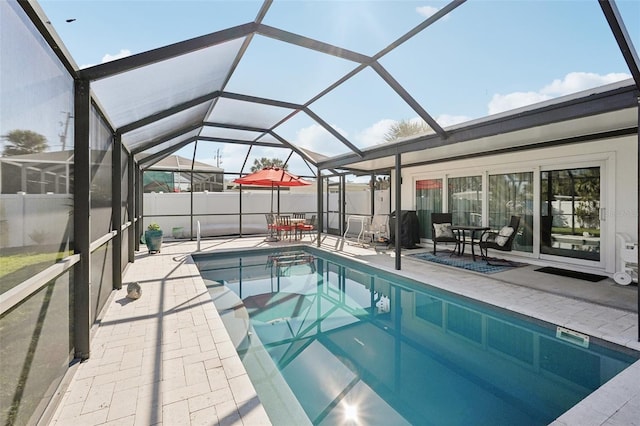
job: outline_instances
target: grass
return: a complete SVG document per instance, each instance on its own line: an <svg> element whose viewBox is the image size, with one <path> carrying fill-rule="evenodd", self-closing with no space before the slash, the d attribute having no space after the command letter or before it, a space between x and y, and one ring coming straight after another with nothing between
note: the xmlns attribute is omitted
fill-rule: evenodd
<svg viewBox="0 0 640 426"><path fill-rule="evenodd" d="M600 230L593 228L584 228L576 227L574 232L573 228L567 227L553 227L551 232L555 234L570 235L581 235L585 232L589 232L591 236L600 237Z"/></svg>
<svg viewBox="0 0 640 426"><path fill-rule="evenodd" d="M28 251L18 251L8 252L5 250L0 253L0 294L5 292L25 280L29 278L72 253L69 251L46 251L40 252ZM22 248L22 250L26 250L29 248Z"/></svg>
<svg viewBox="0 0 640 426"><path fill-rule="evenodd" d="M29 253L25 254L0 257L0 277L10 274L21 269L22 268L49 261L54 258L56 261L60 259L57 257L58 253Z"/></svg>

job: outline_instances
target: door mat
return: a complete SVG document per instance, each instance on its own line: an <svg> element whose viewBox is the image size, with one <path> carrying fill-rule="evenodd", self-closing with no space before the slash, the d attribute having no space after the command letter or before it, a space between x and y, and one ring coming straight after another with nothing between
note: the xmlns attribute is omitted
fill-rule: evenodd
<svg viewBox="0 0 640 426"><path fill-rule="evenodd" d="M535 271L552 274L560 276L568 277L593 282L598 282L607 278L606 276L575 271L552 267L544 267L535 269Z"/></svg>

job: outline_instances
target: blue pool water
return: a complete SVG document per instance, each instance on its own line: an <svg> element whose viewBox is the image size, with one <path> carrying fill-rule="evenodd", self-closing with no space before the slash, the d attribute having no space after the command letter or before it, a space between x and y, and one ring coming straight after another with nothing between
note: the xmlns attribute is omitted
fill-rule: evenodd
<svg viewBox="0 0 640 426"><path fill-rule="evenodd" d="M313 248L272 251L252 251L197 256L196 261L210 293L270 419L277 425L327 424L394 425L546 425L639 358L639 353L590 340L587 344L566 334L556 338L556 327L458 296Z"/></svg>

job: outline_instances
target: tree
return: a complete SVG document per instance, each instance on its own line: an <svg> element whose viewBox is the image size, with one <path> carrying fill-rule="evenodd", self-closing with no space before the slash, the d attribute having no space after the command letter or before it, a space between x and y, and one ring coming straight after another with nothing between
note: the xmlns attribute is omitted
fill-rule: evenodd
<svg viewBox="0 0 640 426"><path fill-rule="evenodd" d="M3 150L3 155L7 156L27 154L38 153L45 151L48 147L46 137L30 130L21 130L17 129L11 131L6 135L1 136L7 141Z"/></svg>
<svg viewBox="0 0 640 426"><path fill-rule="evenodd" d="M263 169L267 167L275 167L287 170L287 165L284 164L282 160L275 158L269 159L265 157L260 158L262 159L255 159L252 167L251 168L252 173Z"/></svg>
<svg viewBox="0 0 640 426"><path fill-rule="evenodd" d="M419 121L401 120L401 121L394 123L390 128L385 134L384 137L385 141L390 142L416 135L425 133L431 130L427 123L423 121Z"/></svg>

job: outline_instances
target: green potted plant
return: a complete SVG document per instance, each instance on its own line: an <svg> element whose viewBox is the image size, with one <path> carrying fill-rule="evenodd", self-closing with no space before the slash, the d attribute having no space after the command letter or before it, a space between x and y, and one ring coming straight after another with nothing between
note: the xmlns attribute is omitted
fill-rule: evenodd
<svg viewBox="0 0 640 426"><path fill-rule="evenodd" d="M147 246L149 254L154 253L159 253L161 250L162 241L163 237L163 232L160 227L157 223L150 223L145 233L145 242Z"/></svg>

